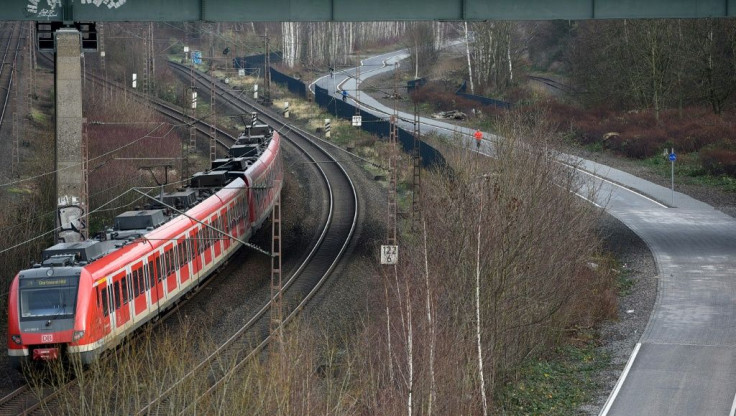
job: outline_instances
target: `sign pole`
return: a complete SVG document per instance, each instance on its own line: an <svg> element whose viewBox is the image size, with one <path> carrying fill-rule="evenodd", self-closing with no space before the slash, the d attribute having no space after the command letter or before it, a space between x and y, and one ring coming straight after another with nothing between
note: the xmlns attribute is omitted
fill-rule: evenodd
<svg viewBox="0 0 736 416"><path fill-rule="evenodd" d="M672 204L674 207L674 166L676 158L676 155L674 151L674 148L671 148L671 151L669 155L669 159L671 162L671 194Z"/></svg>

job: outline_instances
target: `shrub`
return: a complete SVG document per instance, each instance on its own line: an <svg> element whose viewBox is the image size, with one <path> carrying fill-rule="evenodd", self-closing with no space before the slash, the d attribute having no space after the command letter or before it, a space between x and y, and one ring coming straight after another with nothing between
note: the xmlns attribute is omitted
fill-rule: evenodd
<svg viewBox="0 0 736 416"><path fill-rule="evenodd" d="M715 146L711 146L700 151L699 156L701 164L705 171L713 175L721 175L725 174L731 176L736 176L736 150L717 148Z"/></svg>

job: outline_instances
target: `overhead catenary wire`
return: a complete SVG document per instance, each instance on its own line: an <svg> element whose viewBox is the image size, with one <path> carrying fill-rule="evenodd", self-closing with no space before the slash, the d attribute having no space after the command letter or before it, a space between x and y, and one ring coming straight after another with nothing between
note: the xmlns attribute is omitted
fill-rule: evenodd
<svg viewBox="0 0 736 416"><path fill-rule="evenodd" d="M54 228L41 234L32 237L28 239L14 245L10 247L0 250L0 254L3 254L9 251L21 246L29 243L50 234L55 232L61 230L61 227L54 227ZM128 190L102 205L99 208L89 212L91 214L96 212L118 199L119 199L131 192L131 189ZM150 189L158 190L158 187L153 187Z"/></svg>
<svg viewBox="0 0 736 416"><path fill-rule="evenodd" d="M218 233L237 241L242 244L257 251L270 257L272 256L272 253L266 251L255 245L251 244L232 235L231 234L205 223L196 218L191 216L185 212L177 209L176 208L161 201L141 191L136 188L132 188L132 190L137 192L144 196L152 199L171 210L185 216L191 220L196 222L203 226L208 228Z"/></svg>
<svg viewBox="0 0 736 416"><path fill-rule="evenodd" d="M150 135L161 127L161 126L172 123L162 122L146 134L130 142L102 154L89 159L88 162L96 161L133 145L145 139L151 138L158 139L167 137L175 128L181 125L171 125L171 128L164 135L158 136L154 136ZM69 166L29 177L1 184L0 187L6 187L26 182L37 179L66 170L75 168L78 169L83 163L76 163Z"/></svg>

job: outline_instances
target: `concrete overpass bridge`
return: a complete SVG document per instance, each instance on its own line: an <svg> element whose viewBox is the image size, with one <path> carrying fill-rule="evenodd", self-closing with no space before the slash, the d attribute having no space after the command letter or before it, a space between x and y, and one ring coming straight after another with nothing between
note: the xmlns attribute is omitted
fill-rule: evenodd
<svg viewBox="0 0 736 416"><path fill-rule="evenodd" d="M108 0L4 0L0 15L0 20L67 21L298 21L384 21L407 20L538 20L571 19L734 17L736 13L736 0L400 0L374 0L369 2L361 0Z"/></svg>

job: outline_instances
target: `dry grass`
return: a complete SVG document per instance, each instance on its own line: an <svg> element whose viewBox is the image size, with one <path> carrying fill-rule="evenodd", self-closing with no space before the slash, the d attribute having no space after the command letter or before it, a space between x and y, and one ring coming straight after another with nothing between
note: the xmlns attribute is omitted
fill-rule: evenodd
<svg viewBox="0 0 736 416"><path fill-rule="evenodd" d="M549 138L549 126L537 119L531 128L517 118L500 125L506 140L497 148L502 157L494 162L462 148L447 156L453 170L425 173L424 213L425 231L402 234L400 266L376 271L368 304L375 305L356 334L345 334L345 339L331 339L297 321L286 333L282 344L232 375L223 388L197 404L196 414L406 414L410 390L414 413L452 414L479 414L482 410L476 347L474 297L476 272L480 272L480 304L482 348L487 395L490 399L505 381L519 376L517 369L527 358L544 355L547 348L569 339L580 328L588 328L616 313L613 269L600 257L594 226L598 214L572 193L578 190L570 170L551 162L543 152L522 151L522 141ZM106 363L82 375L88 388L83 395L69 396L65 411L80 414L128 414L134 412L197 362L195 351L210 351L213 341L192 326L181 325L187 333L148 334L129 352L118 352ZM206 388L207 371L195 382L178 387L169 408L177 412L190 405ZM490 407L493 412L501 411L491 398ZM226 360L218 364L226 368L235 364Z"/></svg>

